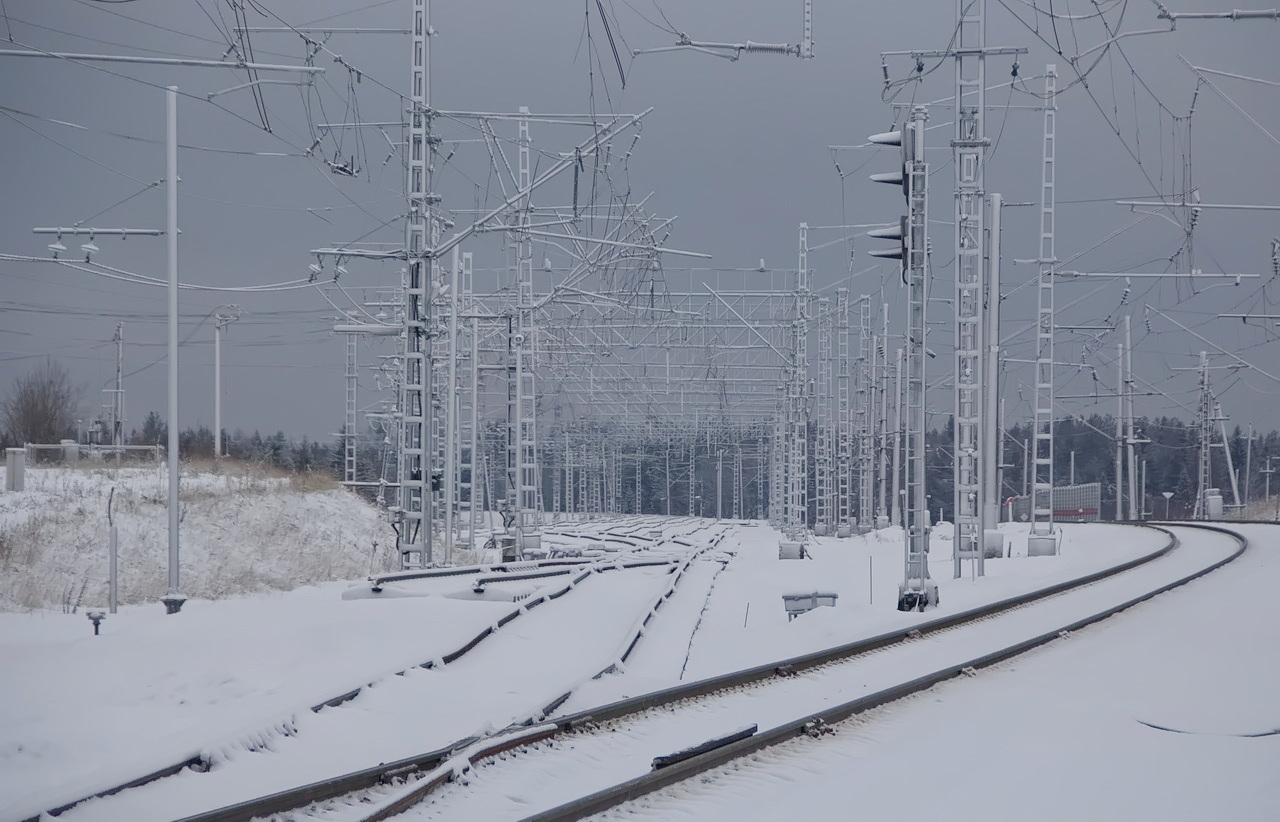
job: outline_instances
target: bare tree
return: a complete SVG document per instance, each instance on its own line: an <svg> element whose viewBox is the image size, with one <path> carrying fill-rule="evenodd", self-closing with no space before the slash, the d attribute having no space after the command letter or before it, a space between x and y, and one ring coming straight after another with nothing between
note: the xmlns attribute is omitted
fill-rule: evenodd
<svg viewBox="0 0 1280 822"><path fill-rule="evenodd" d="M74 436L77 397L67 369L52 359L46 359L43 364L17 379L8 395L0 405L0 417L10 438L19 443L55 443L65 437Z"/></svg>

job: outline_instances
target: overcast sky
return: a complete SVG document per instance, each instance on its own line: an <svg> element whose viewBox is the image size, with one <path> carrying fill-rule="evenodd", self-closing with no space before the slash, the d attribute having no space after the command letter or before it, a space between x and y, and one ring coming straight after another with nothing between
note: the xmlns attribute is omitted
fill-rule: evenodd
<svg viewBox="0 0 1280 822"><path fill-rule="evenodd" d="M895 163L890 151L827 149L857 144L893 124L894 110L882 100L881 50L945 49L955 26L952 2L815 2L816 60L750 54L737 63L689 52L629 57L629 49L672 44L666 21L696 40L793 42L800 40L802 0L605 0L628 82L623 91L594 0L433 2L433 105L445 109L503 111L526 105L536 112L638 111L653 105L628 171L635 200L653 191L650 211L679 218L669 244L714 255L711 267L795 267L796 226L890 221L902 210L901 197L865 177ZM181 262L182 281L214 286L261 285L305 278L312 248L354 241L401 242L402 177L383 136L373 129L337 134L306 158L315 122L398 120L408 77L407 36L334 34L327 45L360 71L359 78L322 53L315 62L328 71L312 93L286 85L262 85L270 135L248 91L206 96L245 82L244 72L0 57L0 137L7 159L0 213L0 253L44 257L51 238L33 236L33 226L164 227L163 172L164 85L180 86ZM1038 200L1044 66L1055 61L1059 72L1057 252L1077 270L1163 272L1186 239L1166 210L1143 220L1112 199L1178 196L1196 75L1177 58L1220 71L1280 82L1280 23L1183 20L1174 32L1124 37L1080 83L1070 60L1120 33L1169 28L1147 0L1103 4L1055 2L1054 11L1089 18L1052 21L1024 0L989 0L988 44L1025 46L1017 86L988 93L989 187L1014 205ZM211 313L226 302L243 306L243 319L229 329L223 353L224 428L327 437L343 420L343 341L330 332L336 311L314 288L266 293L183 292L182 426L213 424ZM1203 343L1145 307L1154 307L1278 377L1280 348L1266 329L1216 318L1217 312L1277 312L1270 244L1280 233L1276 212L1204 211L1194 234L1196 268L1262 277L1206 289L1168 281L1076 282L1059 287L1060 324L1097 324L1133 312L1137 376L1171 395L1140 398L1139 412L1191 418L1196 376L1172 370L1194 365ZM149 410L164 411L164 291L50 264L0 261L0 391L47 353L70 367L92 414L114 376L116 322L125 323L128 427L138 427ZM4 0L4 36L21 45L56 51L220 58L234 16L227 2L161 0ZM1192 178L1204 202L1280 204L1280 87L1209 75L1255 124L1205 84L1194 101ZM408 25L411 1L265 0L257 5L293 25L400 27ZM1036 256L1037 207L1010 205L1005 217L1006 331L1020 330L1034 315L1034 267L1011 261ZM939 104L930 114L934 190L931 205L935 297L951 292L950 108ZM864 254L874 242L858 237L853 255L840 243L810 256L817 289L848 281L854 294L883 292L901 317L895 271ZM1258 373L1214 373L1231 421L1274 428L1278 383ZM98 262L154 277L166 276L163 238L97 238ZM457 161L440 176L446 206L467 210L486 198L482 147L462 143ZM1114 388L1115 333L1082 346L1083 337L1062 335L1058 358L1097 368L1102 389ZM398 282L397 265L353 262L341 282L355 299ZM298 64L305 52L297 35L261 33L251 39L257 61ZM896 103L946 101L953 81L950 62L899 91ZM1015 365L1006 390L1012 421L1029 414L1028 371ZM535 148L549 153L572 147L573 133L534 128ZM1090 368L1067 369L1061 394L1087 394L1093 385ZM477 268L505 265L498 243L474 244ZM362 166L357 177L334 176L322 161L340 154ZM1008 82L1014 57L991 57L988 84ZM934 308L939 350L950 344L950 308ZM1230 1L1185 0L1176 11L1231 9ZM1070 402L1076 412L1112 412L1115 400ZM889 59L889 76L899 80L914 68L905 58ZM1023 333L1009 355L1031 357L1031 338ZM249 25L280 25L249 6ZM1085 72L1101 49L1075 62ZM83 239L64 238L73 258Z"/></svg>

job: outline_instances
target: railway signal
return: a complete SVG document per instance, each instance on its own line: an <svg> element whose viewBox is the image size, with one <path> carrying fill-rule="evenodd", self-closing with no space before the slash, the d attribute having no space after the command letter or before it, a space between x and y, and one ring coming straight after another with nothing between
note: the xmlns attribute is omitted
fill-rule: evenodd
<svg viewBox="0 0 1280 822"><path fill-rule="evenodd" d="M897 241L897 247L870 252L874 256L901 260L902 280L907 287L906 426L906 475L904 507L905 544L904 581L899 585L898 610L922 610L938 603L938 585L929 575L927 560L930 527L925 477L925 444L926 284L928 246L927 217L928 166L924 158L925 124L928 118L927 107L915 106L902 129L870 136L870 142L903 147L899 170L872 175L871 180L900 186L907 202L907 214L899 220L897 228L880 229L870 232L870 236Z"/></svg>

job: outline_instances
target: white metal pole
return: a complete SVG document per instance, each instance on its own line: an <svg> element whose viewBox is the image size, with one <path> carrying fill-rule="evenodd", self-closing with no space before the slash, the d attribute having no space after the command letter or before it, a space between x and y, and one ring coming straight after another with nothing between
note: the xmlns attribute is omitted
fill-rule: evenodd
<svg viewBox="0 0 1280 822"><path fill-rule="evenodd" d="M178 613L187 598L181 593L179 571L179 502L180 482L178 395L178 238L177 213L177 86L167 88L166 153L168 280L168 551L168 589L163 600L167 613Z"/></svg>
<svg viewBox="0 0 1280 822"><path fill-rule="evenodd" d="M469 412L470 439L468 444L471 464L470 515L468 543L468 549L474 552L476 532L479 521L477 508L483 511L483 507L477 505L480 498L478 493L480 486L476 479L477 469L480 465L479 450L480 446L479 421L480 389L479 374L479 319L474 315L469 319L470 327L469 339L470 349L470 380L469 391L471 400ZM464 287L469 300L472 299L474 283L472 273L472 252L463 252ZM570 489L566 486L566 492L571 493Z"/></svg>
<svg viewBox="0 0 1280 822"><path fill-rule="evenodd" d="M1123 443L1124 437L1123 420L1124 406L1123 387L1125 378L1124 369L1124 347L1122 343L1117 345L1118 389L1118 403L1117 416L1115 422L1115 486L1116 490L1115 509L1115 519L1119 521L1124 519L1123 491Z"/></svg>
<svg viewBox="0 0 1280 822"><path fill-rule="evenodd" d="M1234 466L1225 424L1226 416L1222 414L1220 405L1215 400L1215 417L1220 425L1222 440L1222 446L1226 461L1228 475L1231 481L1232 487L1234 506L1238 510L1241 506L1241 500L1236 470Z"/></svg>
<svg viewBox="0 0 1280 822"><path fill-rule="evenodd" d="M1033 441L1034 445L1031 501L1031 532L1036 535L1053 535L1054 433L1054 366L1055 280L1056 172L1056 66L1050 63L1046 68L1046 89L1044 113L1038 278L1037 349Z"/></svg>
<svg viewBox="0 0 1280 822"><path fill-rule="evenodd" d="M1247 507L1250 500L1250 487L1252 479L1251 464L1252 445L1254 438L1253 423L1249 423L1248 435L1246 453L1245 480L1243 498L1243 503Z"/></svg>
<svg viewBox="0 0 1280 822"><path fill-rule="evenodd" d="M892 468L892 510L893 526L903 525L901 486L901 463L903 411L903 370L904 358L903 349L897 349L895 360L895 389Z"/></svg>
<svg viewBox="0 0 1280 822"><path fill-rule="evenodd" d="M444 536L443 558L446 565L451 564L454 542L455 508L459 498L458 491L457 460L460 443L458 433L458 410L459 394L457 382L458 342L458 300L461 260L459 247L455 245L451 252L449 297L447 382L444 396L446 421L444 474L443 478Z"/></svg>
<svg viewBox="0 0 1280 822"><path fill-rule="evenodd" d="M1141 504L1139 510L1140 518L1145 520L1150 512L1146 512L1147 490L1147 461L1145 458L1141 463Z"/></svg>
<svg viewBox="0 0 1280 822"><path fill-rule="evenodd" d="M722 508L723 460L723 450L717 451L717 490L716 513L716 521L722 520Z"/></svg>
<svg viewBox="0 0 1280 822"><path fill-rule="evenodd" d="M1125 379L1121 389L1124 405L1127 484L1129 520L1139 519L1139 501L1137 497L1137 482L1135 446L1133 385L1132 362L1131 315L1127 314L1124 319L1125 345L1125 360L1124 365Z"/></svg>
<svg viewBox="0 0 1280 822"><path fill-rule="evenodd" d="M214 374L214 414L215 460L220 460L223 454L222 445L221 402L221 383L220 379L221 369L220 346L223 325L220 317L216 317L215 321Z"/></svg>
<svg viewBox="0 0 1280 822"><path fill-rule="evenodd" d="M981 468L985 475L982 520L983 531L996 528L1000 518L999 511L1001 492L1000 482L1001 422L999 391L999 379L1001 287L1000 283L1002 194L992 193L990 199L987 295L985 316L982 326L986 341L986 362L983 374L985 401L983 409L985 428L982 443ZM984 575L985 533L980 537L978 573Z"/></svg>
<svg viewBox="0 0 1280 822"><path fill-rule="evenodd" d="M123 322L118 322L116 333L117 352L116 387L113 405L113 422L112 445L119 446L123 444L124 401L123 382ZM116 454L117 461L119 461L121 452L117 449Z"/></svg>
<svg viewBox="0 0 1280 822"><path fill-rule="evenodd" d="M118 601L118 532L116 526L111 525L109 529L109 613L113 614L117 613Z"/></svg>

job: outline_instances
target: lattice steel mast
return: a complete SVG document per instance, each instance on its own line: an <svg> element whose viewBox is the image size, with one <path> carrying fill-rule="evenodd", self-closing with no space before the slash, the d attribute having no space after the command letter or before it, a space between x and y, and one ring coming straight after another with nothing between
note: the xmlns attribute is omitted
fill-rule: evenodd
<svg viewBox="0 0 1280 822"><path fill-rule="evenodd" d="M1028 544L1028 555L1053 555L1058 552L1053 520L1054 327L1055 225L1056 173L1056 65L1050 64L1046 68L1041 197L1037 291L1038 295L1037 336L1033 438L1034 479L1031 494L1031 534Z"/></svg>
<svg viewBox="0 0 1280 822"><path fill-rule="evenodd" d="M838 288L836 299L836 362L835 456L834 511L837 537L849 537L852 532L852 447L850 427L852 420L850 358L849 295L848 288Z"/></svg>
<svg viewBox="0 0 1280 822"><path fill-rule="evenodd" d="M397 463L399 501L396 524L401 568L425 567L433 563L431 527L431 482L428 456L431 452L429 419L431 293L434 263L429 255L434 244L435 220L430 207L440 200L432 191L432 157L437 139L431 134L430 91L430 0L413 0L411 35L411 70L409 134L406 174L408 209L406 219L406 266L403 279L405 345L401 368L399 407L400 448Z"/></svg>

